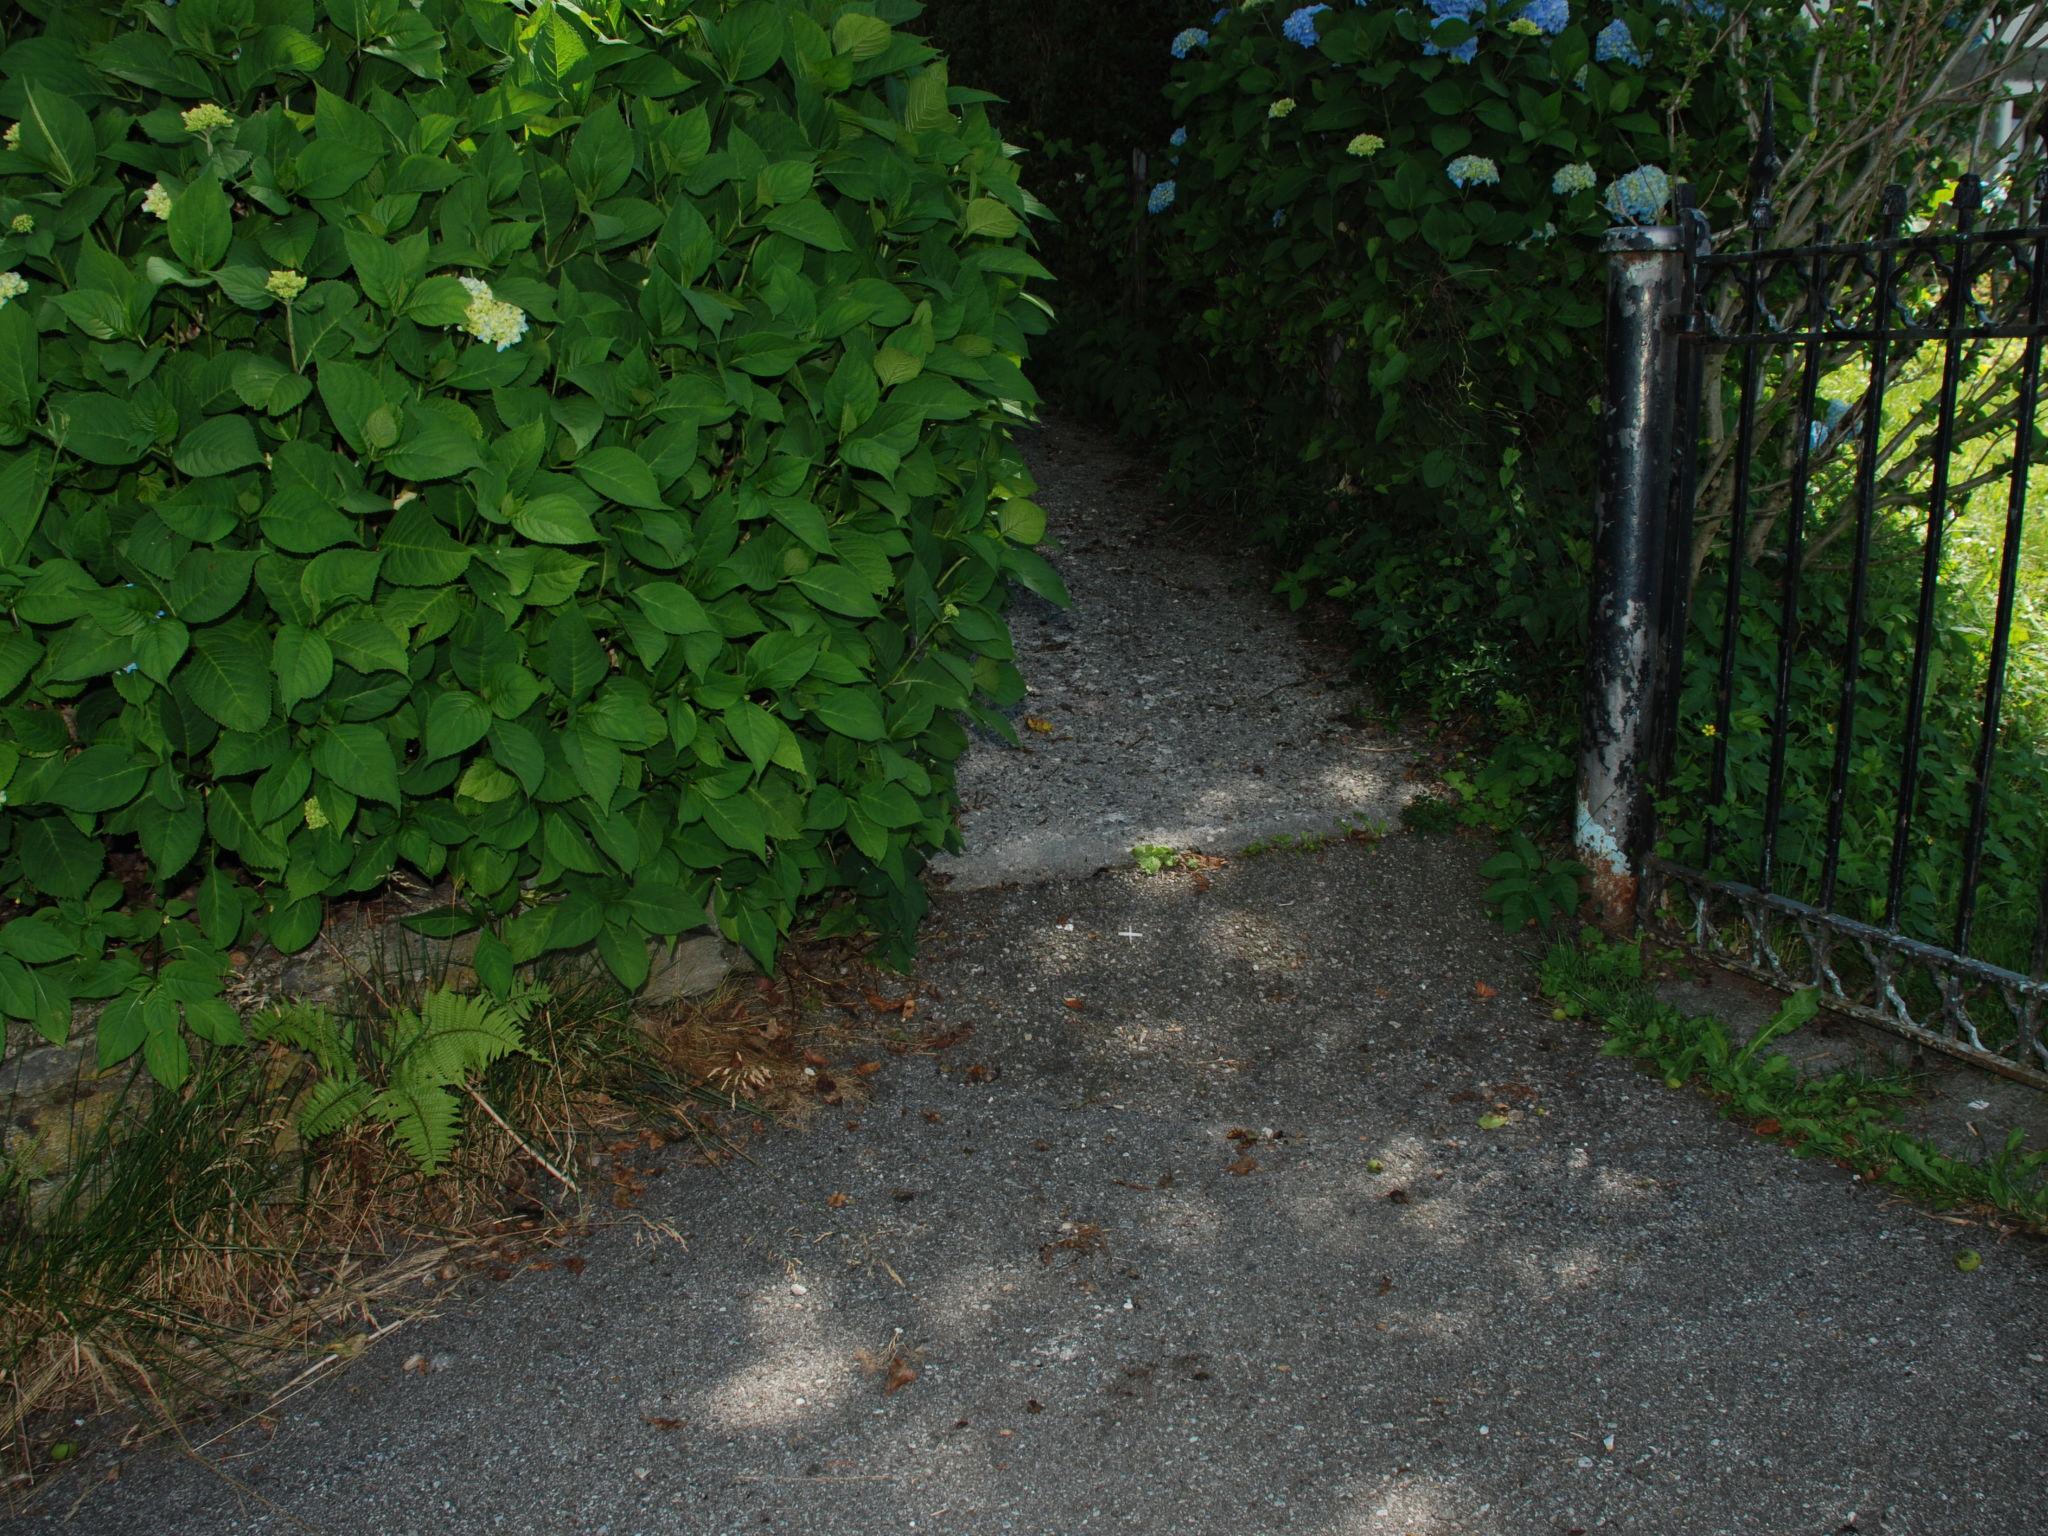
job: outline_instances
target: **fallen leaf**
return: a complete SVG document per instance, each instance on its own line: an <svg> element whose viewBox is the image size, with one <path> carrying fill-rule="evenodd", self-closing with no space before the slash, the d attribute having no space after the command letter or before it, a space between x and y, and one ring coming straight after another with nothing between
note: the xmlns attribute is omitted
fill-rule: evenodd
<svg viewBox="0 0 2048 1536"><path fill-rule="evenodd" d="M827 1065L827 1057L814 1049L806 1049L802 1054L803 1059L809 1066L821 1068Z"/></svg>
<svg viewBox="0 0 2048 1536"><path fill-rule="evenodd" d="M1390 1276L1381 1276L1376 1289L1376 1295L1383 1296L1388 1294L1395 1288Z"/></svg>
<svg viewBox="0 0 2048 1536"><path fill-rule="evenodd" d="M933 1110L922 1111L922 1118L927 1122L933 1124L939 1124L943 1122L943 1117L941 1113Z"/></svg>
<svg viewBox="0 0 2048 1536"><path fill-rule="evenodd" d="M964 1074L964 1079L969 1083L986 1083L993 1080L995 1073L990 1067L979 1063L968 1066Z"/></svg>
<svg viewBox="0 0 2048 1536"><path fill-rule="evenodd" d="M643 1415L643 1423L661 1433L670 1433L683 1426L685 1421L678 1418L652 1415Z"/></svg>
<svg viewBox="0 0 2048 1536"><path fill-rule="evenodd" d="M872 1075L880 1070L881 1064L877 1059L858 1064L854 1069L857 1076L865 1077Z"/></svg>
<svg viewBox="0 0 2048 1536"><path fill-rule="evenodd" d="M1070 996L1063 999L1063 1005L1068 1009L1074 1011L1081 1011L1085 1006L1085 1000L1078 996Z"/></svg>
<svg viewBox="0 0 2048 1536"><path fill-rule="evenodd" d="M915 1382L918 1378L918 1373L899 1355L892 1359L884 1388L885 1395L892 1395Z"/></svg>
<svg viewBox="0 0 2048 1536"><path fill-rule="evenodd" d="M1233 1175L1240 1176L1248 1175L1258 1167L1257 1160L1247 1155L1240 1158L1228 1165L1226 1171Z"/></svg>
<svg viewBox="0 0 2048 1536"><path fill-rule="evenodd" d="M1042 734L1051 734L1054 728L1050 721L1041 717L1024 716L1024 724L1032 731Z"/></svg>
<svg viewBox="0 0 2048 1536"><path fill-rule="evenodd" d="M587 1260L580 1255L569 1257L563 1261L563 1268L572 1275L581 1275L587 1267Z"/></svg>
<svg viewBox="0 0 2048 1536"><path fill-rule="evenodd" d="M1475 996L1482 999L1489 999L1497 996L1498 992L1496 988L1482 981L1475 981L1473 988Z"/></svg>
<svg viewBox="0 0 2048 1536"><path fill-rule="evenodd" d="M426 1355L419 1353L414 1353L406 1358L401 1367L402 1372L424 1376L431 1373L431 1364Z"/></svg>
<svg viewBox="0 0 2048 1536"><path fill-rule="evenodd" d="M1404 1189L1396 1188L1388 1191L1385 1197L1389 1202L1399 1205L1405 1205L1410 1203L1410 1196Z"/></svg>
<svg viewBox="0 0 2048 1536"><path fill-rule="evenodd" d="M1771 1136L1779 1134L1782 1128L1780 1120L1773 1118L1766 1118L1755 1123L1753 1129L1756 1134L1763 1136Z"/></svg>
<svg viewBox="0 0 2048 1536"><path fill-rule="evenodd" d="M1507 1115L1496 1113L1489 1113L1479 1116L1477 1123L1481 1129L1490 1130L1497 1130L1506 1126L1509 1122Z"/></svg>
<svg viewBox="0 0 2048 1536"><path fill-rule="evenodd" d="M826 1203L830 1209L842 1209L850 1202L850 1195L845 1192L834 1192L827 1197Z"/></svg>
<svg viewBox="0 0 2048 1536"><path fill-rule="evenodd" d="M1025 1405L1026 1412L1032 1414L1044 1412L1044 1405L1036 1399L1028 1399Z"/></svg>

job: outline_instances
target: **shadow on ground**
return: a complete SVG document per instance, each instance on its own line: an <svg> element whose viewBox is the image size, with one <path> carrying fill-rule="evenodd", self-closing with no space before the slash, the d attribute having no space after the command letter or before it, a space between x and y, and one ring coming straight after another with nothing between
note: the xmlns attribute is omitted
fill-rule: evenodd
<svg viewBox="0 0 2048 1536"><path fill-rule="evenodd" d="M582 1274L526 1274L416 1332L405 1348L448 1357L448 1369L420 1378L389 1349L288 1411L273 1439L239 1436L195 1462L155 1458L88 1492L75 1518L93 1532L838 1531L1309 1533L2019 1531L2035 1518L2044 1414L2042 1259L2032 1247L1991 1249L1974 1275L1952 1268L1968 1235L1719 1121L1695 1096L1670 1093L1528 998L1530 963L1476 911L1475 848L1406 836L1232 863L1208 881L1122 873L942 898L921 977L932 1027L975 1026L948 1057L893 1060L853 1125L765 1143L754 1166L660 1181L647 1225L604 1234ZM888 1391L894 1357L917 1376Z"/></svg>

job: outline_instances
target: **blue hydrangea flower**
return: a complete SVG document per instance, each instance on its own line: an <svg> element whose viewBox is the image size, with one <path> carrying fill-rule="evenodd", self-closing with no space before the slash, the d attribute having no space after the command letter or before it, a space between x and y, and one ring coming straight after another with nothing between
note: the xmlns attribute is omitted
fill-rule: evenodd
<svg viewBox="0 0 2048 1536"><path fill-rule="evenodd" d="M1809 428L1809 441L1811 449L1819 449L1839 428L1849 413L1850 407L1846 402L1822 397L1816 399L1816 415Z"/></svg>
<svg viewBox="0 0 2048 1536"><path fill-rule="evenodd" d="M1643 67L1648 61L1648 56L1637 47L1625 22L1616 17L1597 36L1595 46L1595 60L1603 63L1617 61L1632 67Z"/></svg>
<svg viewBox="0 0 2048 1536"><path fill-rule="evenodd" d="M1605 207L1617 220L1645 224L1654 222L1669 202L1671 190L1669 178L1662 169L1653 165L1643 165L1611 182L1604 196Z"/></svg>
<svg viewBox="0 0 2048 1536"><path fill-rule="evenodd" d="M1564 166L1555 173L1551 186L1553 193L1561 196L1593 189L1597 183L1596 173L1590 163L1576 162Z"/></svg>
<svg viewBox="0 0 2048 1536"><path fill-rule="evenodd" d="M1522 18L1532 22L1544 35L1557 35L1569 24L1571 17L1569 0L1531 0L1519 13Z"/></svg>
<svg viewBox="0 0 2048 1536"><path fill-rule="evenodd" d="M1284 208L1275 211L1271 218L1270 225L1273 229L1279 229L1285 224L1288 214L1288 210Z"/></svg>
<svg viewBox="0 0 2048 1536"><path fill-rule="evenodd" d="M1168 143L1175 148L1185 147L1188 135L1185 125L1176 128L1170 136Z"/></svg>
<svg viewBox="0 0 2048 1536"><path fill-rule="evenodd" d="M1227 5L1218 9L1211 18L1210 26L1220 25L1230 14L1230 9Z"/></svg>
<svg viewBox="0 0 2048 1536"><path fill-rule="evenodd" d="M1190 27L1184 30L1173 38L1170 50L1175 59L1184 60L1196 49L1204 47L1209 43L1209 34L1201 28Z"/></svg>
<svg viewBox="0 0 2048 1536"><path fill-rule="evenodd" d="M1427 0L1427 7L1437 21L1453 20L1470 21L1485 10L1487 0Z"/></svg>
<svg viewBox="0 0 2048 1536"><path fill-rule="evenodd" d="M1147 203L1148 212L1155 215L1164 212L1174 203L1177 192L1177 184L1173 179L1158 182L1151 190Z"/></svg>
<svg viewBox="0 0 2048 1536"><path fill-rule="evenodd" d="M1313 4L1296 9L1288 16L1282 27L1283 35L1305 49L1314 49L1319 41L1314 17L1331 9L1328 4Z"/></svg>
<svg viewBox="0 0 2048 1536"><path fill-rule="evenodd" d="M1425 56L1439 56L1446 55L1461 63L1470 63L1476 54L1479 39L1475 36L1460 44L1448 49L1440 47L1432 42L1424 42L1423 49Z"/></svg>
<svg viewBox="0 0 2048 1536"><path fill-rule="evenodd" d="M1476 185L1497 185L1500 179L1498 167L1492 159L1467 153L1452 159L1447 166L1447 175L1454 185L1460 188Z"/></svg>

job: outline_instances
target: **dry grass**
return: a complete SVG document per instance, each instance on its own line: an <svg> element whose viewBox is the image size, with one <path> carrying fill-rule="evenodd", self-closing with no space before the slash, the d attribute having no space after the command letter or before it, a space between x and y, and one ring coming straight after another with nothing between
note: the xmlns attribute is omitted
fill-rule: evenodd
<svg viewBox="0 0 2048 1536"><path fill-rule="evenodd" d="M779 979L744 979L656 1018L636 1018L621 990L584 968L549 974L549 1000L525 1028L535 1059L507 1059L477 1082L457 1158L437 1178L425 1178L372 1127L302 1147L292 1121L310 1076L305 1061L281 1048L208 1052L181 1094L154 1094L135 1078L114 1112L82 1136L74 1169L53 1189L0 1183L0 1438L15 1488L34 1482L86 1440L73 1419L89 1419L92 1444L126 1443L181 1427L234 1398L261 1412L425 1313L462 1278L548 1265L601 1221L620 1221L659 1170L654 1149L687 1140L700 1162L734 1156L745 1133L843 1099L847 1091L816 1065L835 1044L804 1017L819 965L837 974L857 965L847 949L796 955ZM342 1005L373 1021L450 978L412 973L404 954L390 954Z"/></svg>
<svg viewBox="0 0 2048 1536"><path fill-rule="evenodd" d="M281 1047L210 1051L180 1094L149 1093L138 1080L113 1114L82 1140L74 1168L55 1190L0 1183L0 1441L15 1490L35 1484L78 1450L176 1432L232 1401L256 1418L431 1310L465 1276L581 1262L563 1254L600 1222L630 1221L648 1182L674 1166L659 1150L686 1142L700 1164L739 1155L749 1132L860 1103L880 1052L941 1048L911 1026L916 1005L873 976L846 945L794 949L778 978L742 977L710 997L640 1017L607 977L568 967L544 977L550 996L526 1026L533 1057L503 1060L478 1081L457 1156L439 1176L424 1178L381 1132L365 1127L304 1147L294 1131L295 1106L311 1080L307 1062ZM401 952L357 978L356 1017L374 1022L455 977L424 974Z"/></svg>

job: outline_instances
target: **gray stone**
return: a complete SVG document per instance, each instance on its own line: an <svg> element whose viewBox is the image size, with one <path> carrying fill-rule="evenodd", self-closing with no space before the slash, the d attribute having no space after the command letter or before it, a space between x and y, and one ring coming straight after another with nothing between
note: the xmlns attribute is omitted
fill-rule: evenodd
<svg viewBox="0 0 2048 1536"><path fill-rule="evenodd" d="M646 984L635 1000L635 1008L643 1011L709 994L717 989L745 961L741 951L713 930L682 937L673 946L651 945L654 961Z"/></svg>

